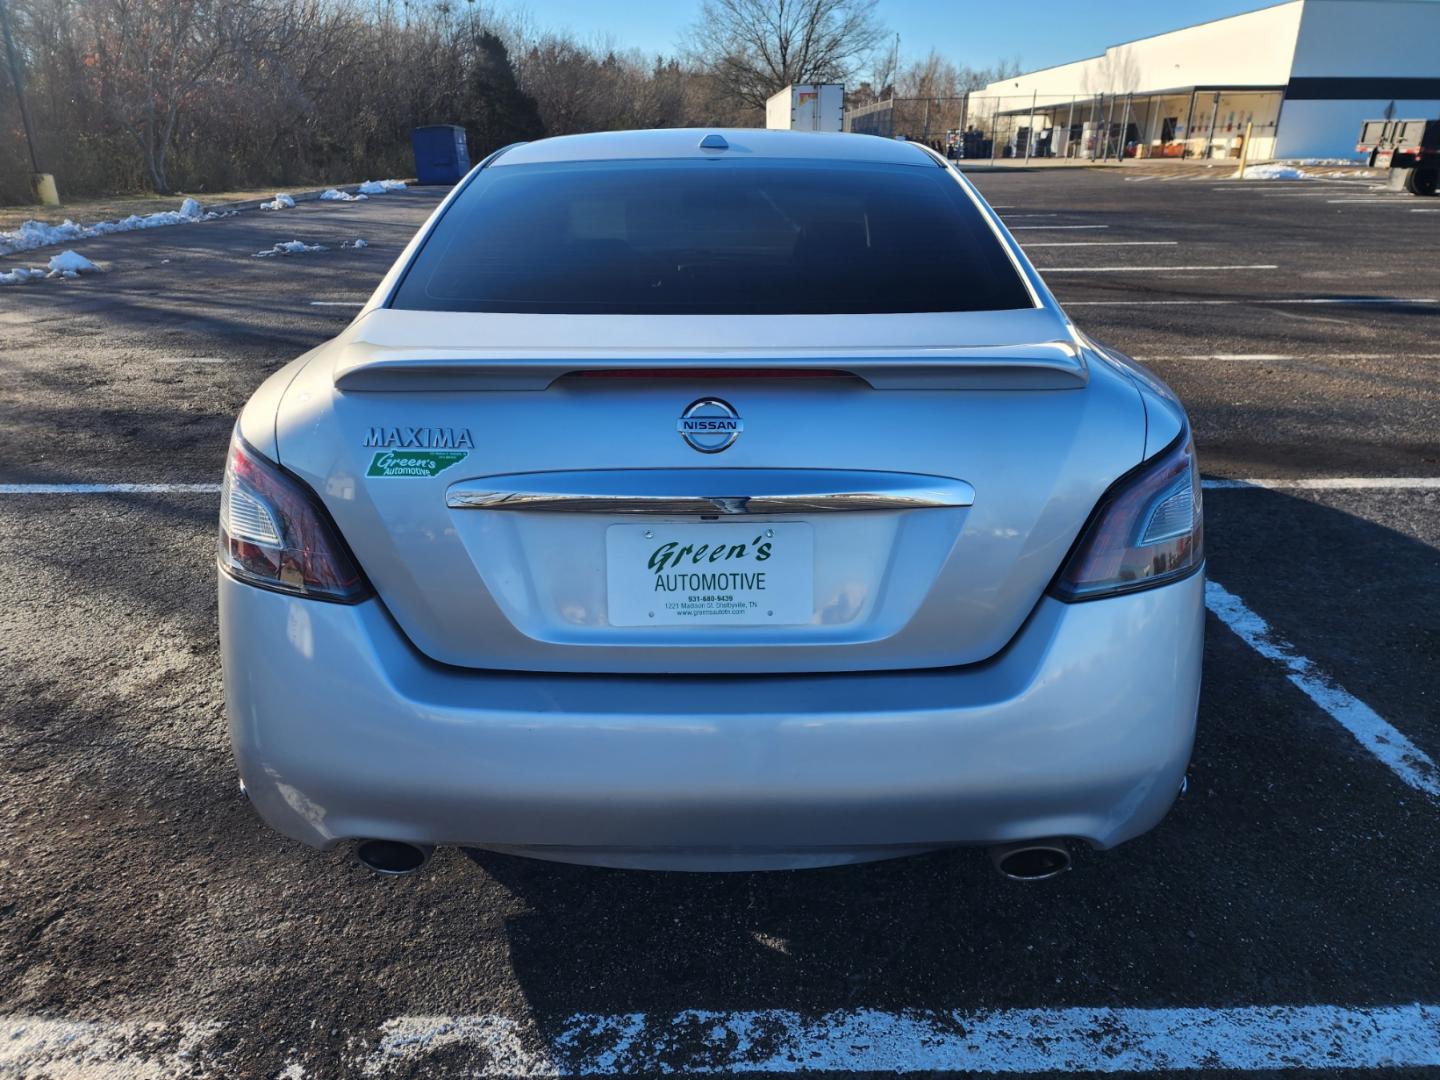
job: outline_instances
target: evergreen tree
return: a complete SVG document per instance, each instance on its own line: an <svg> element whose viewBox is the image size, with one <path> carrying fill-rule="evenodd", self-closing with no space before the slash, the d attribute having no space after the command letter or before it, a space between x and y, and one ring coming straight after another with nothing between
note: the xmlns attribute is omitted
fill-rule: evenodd
<svg viewBox="0 0 1440 1080"><path fill-rule="evenodd" d="M535 100L520 89L507 49L499 37L487 29L476 33L474 53L466 83L463 120L473 161L477 161L497 149L514 142L543 137L544 129Z"/></svg>

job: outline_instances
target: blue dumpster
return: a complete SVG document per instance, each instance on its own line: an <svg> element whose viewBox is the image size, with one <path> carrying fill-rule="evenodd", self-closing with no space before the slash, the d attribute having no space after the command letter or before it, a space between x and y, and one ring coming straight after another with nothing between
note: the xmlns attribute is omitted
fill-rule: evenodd
<svg viewBox="0 0 1440 1080"><path fill-rule="evenodd" d="M455 184L471 169L464 128L454 125L433 125L412 129L412 143L417 181L422 185Z"/></svg>

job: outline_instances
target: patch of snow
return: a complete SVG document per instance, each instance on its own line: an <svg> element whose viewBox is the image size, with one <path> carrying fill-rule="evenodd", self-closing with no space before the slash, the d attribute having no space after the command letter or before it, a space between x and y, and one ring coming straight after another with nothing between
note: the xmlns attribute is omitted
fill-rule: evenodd
<svg viewBox="0 0 1440 1080"><path fill-rule="evenodd" d="M331 188L322 193L319 197L321 201L339 201L348 202L365 200L368 196L364 194L352 194L337 189Z"/></svg>
<svg viewBox="0 0 1440 1080"><path fill-rule="evenodd" d="M362 238L358 238L351 242L345 242L340 246L347 248L362 249L369 246L367 242Z"/></svg>
<svg viewBox="0 0 1440 1080"><path fill-rule="evenodd" d="M72 273L76 274L96 271L100 268L90 260L72 250L67 250L49 259L48 268L51 272Z"/></svg>
<svg viewBox="0 0 1440 1080"><path fill-rule="evenodd" d="M1357 158L1307 158L1293 160L1291 164L1303 166L1357 165L1361 163Z"/></svg>
<svg viewBox="0 0 1440 1080"><path fill-rule="evenodd" d="M295 204L293 197L288 194L282 193L277 193L274 197L273 201L269 202L261 203L259 208L263 210L278 210L290 208L294 208Z"/></svg>
<svg viewBox="0 0 1440 1080"><path fill-rule="evenodd" d="M0 273L0 284L6 285L23 284L44 278L58 278L73 279L78 277L83 273L98 272L99 266L75 252L68 250L51 258L47 268L27 267L18 267L8 272Z"/></svg>
<svg viewBox="0 0 1440 1080"><path fill-rule="evenodd" d="M46 277L46 270L35 268L18 267L8 272L0 273L0 284L6 285L23 284Z"/></svg>
<svg viewBox="0 0 1440 1080"><path fill-rule="evenodd" d="M270 257L293 254L317 252L327 250L323 244L308 245L298 239L285 242L278 242L270 249L254 253L252 257Z"/></svg>
<svg viewBox="0 0 1440 1080"><path fill-rule="evenodd" d="M1246 167L1243 178L1249 180L1296 180L1306 178L1306 173L1296 167L1276 164L1269 164Z"/></svg>
<svg viewBox="0 0 1440 1080"><path fill-rule="evenodd" d="M34 220L25 222L12 232L0 231L0 255L9 254L101 236L141 229L195 223L229 215L216 212L205 212L196 200L186 198L179 211L164 211L142 216L132 215L119 221L103 222L85 226L68 219L57 226Z"/></svg>
<svg viewBox="0 0 1440 1080"><path fill-rule="evenodd" d="M403 191L407 189L407 184L398 180L391 179L387 180L373 181L367 180L356 189L360 194L369 195L376 195L396 191Z"/></svg>

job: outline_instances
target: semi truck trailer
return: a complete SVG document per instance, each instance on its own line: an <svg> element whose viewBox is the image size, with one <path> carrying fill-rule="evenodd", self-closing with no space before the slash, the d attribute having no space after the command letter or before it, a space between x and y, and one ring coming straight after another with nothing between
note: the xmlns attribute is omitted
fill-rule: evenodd
<svg viewBox="0 0 1440 1080"><path fill-rule="evenodd" d="M844 87L840 84L792 84L768 98L766 109L766 125L767 129L839 132L843 130L844 104Z"/></svg>
<svg viewBox="0 0 1440 1080"><path fill-rule="evenodd" d="M1390 169L1390 186L1397 189L1402 187L1413 194L1434 196L1440 183L1440 119L1413 119L1409 120L1372 120L1364 122L1356 149L1357 153L1367 154L1370 167Z"/></svg>

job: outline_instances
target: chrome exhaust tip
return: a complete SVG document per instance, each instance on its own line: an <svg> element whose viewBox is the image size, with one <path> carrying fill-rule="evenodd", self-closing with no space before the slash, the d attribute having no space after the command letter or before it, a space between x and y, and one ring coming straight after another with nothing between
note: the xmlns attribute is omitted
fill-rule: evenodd
<svg viewBox="0 0 1440 1080"><path fill-rule="evenodd" d="M1058 839L1043 839L996 846L990 849L991 859L998 872L1007 879L1019 881L1039 881L1053 878L1070 869L1072 864L1070 852L1064 840Z"/></svg>
<svg viewBox="0 0 1440 1080"><path fill-rule="evenodd" d="M416 873L428 863L434 852L434 847L430 845L420 845L402 841L370 839L357 842L355 853L360 862L373 872L389 876L401 876Z"/></svg>

